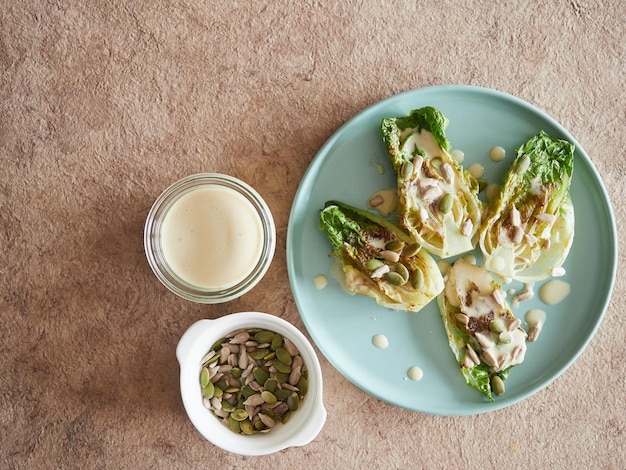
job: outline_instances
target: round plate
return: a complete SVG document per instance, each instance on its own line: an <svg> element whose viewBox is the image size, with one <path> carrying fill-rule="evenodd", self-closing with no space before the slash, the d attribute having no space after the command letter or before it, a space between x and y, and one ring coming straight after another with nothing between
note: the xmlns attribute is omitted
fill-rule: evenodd
<svg viewBox="0 0 626 470"><path fill-rule="evenodd" d="M440 415L465 415L492 411L513 404L541 390L567 369L585 348L600 324L608 303L615 278L617 250L615 224L606 191L590 159L569 132L548 115L518 98L496 91L477 87L450 85L417 89L393 96L366 109L344 125L327 141L309 167L299 187L291 210L287 238L287 261L290 284L301 316L310 335L324 356L350 381L377 398L406 409ZM512 307L514 315L522 320L529 309L540 308L548 314L538 341L529 344L524 363L513 368L506 383L506 393L492 402L465 383L449 346L436 301L430 303L418 313L392 311L378 306L372 298L345 293L329 272L333 261L330 242L319 228L319 213L327 200L335 199L364 209L373 192L395 187L395 176L381 138L379 126L381 118L407 115L412 109L434 105L451 121L446 133L453 147L465 152L464 167L477 163L484 165L484 178L498 184L514 158L516 149L542 129L549 134L568 140L576 145L571 193L575 209L576 229L573 245L564 267L568 273L562 279L571 284L571 294L558 304L549 306L542 303L537 294L544 281L535 284L535 298ZM488 151L498 144L507 151L503 162L492 162ZM377 349L372 342L373 335L384 334L390 341L387 349ZM423 371L423 378L417 382L408 378L408 368L418 365ZM319 274L328 277L328 286L318 290L313 281ZM505 285L504 290L524 288L519 282Z"/></svg>

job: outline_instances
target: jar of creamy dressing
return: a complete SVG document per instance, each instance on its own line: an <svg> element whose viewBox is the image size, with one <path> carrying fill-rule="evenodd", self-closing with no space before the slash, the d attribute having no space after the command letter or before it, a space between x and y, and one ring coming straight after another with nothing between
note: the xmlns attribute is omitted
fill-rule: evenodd
<svg viewBox="0 0 626 470"><path fill-rule="evenodd" d="M257 284L269 268L275 250L276 234L271 212L262 198L254 189L242 181L227 175L210 173L203 173L189 176L178 181L164 191L155 202L147 217L144 233L144 245L149 264L159 280L170 290L183 298L200 303L217 303L229 301L244 294Z"/></svg>

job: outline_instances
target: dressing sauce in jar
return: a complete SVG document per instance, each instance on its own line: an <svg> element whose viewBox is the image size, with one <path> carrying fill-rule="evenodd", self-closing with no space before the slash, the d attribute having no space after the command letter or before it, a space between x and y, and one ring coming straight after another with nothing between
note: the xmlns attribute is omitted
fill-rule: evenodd
<svg viewBox="0 0 626 470"><path fill-rule="evenodd" d="M184 281L199 288L227 288L240 282L250 274L260 259L263 246L263 232L261 219L251 203L243 196L230 188L215 186L195 189L184 195L174 203L164 216L162 228L162 247L164 256L171 269Z"/></svg>

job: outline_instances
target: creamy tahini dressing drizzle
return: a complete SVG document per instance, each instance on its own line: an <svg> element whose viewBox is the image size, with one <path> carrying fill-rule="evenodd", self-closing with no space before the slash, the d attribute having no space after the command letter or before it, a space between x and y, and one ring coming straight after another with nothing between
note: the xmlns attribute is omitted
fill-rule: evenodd
<svg viewBox="0 0 626 470"><path fill-rule="evenodd" d="M422 379L423 377L423 371L420 367L416 366L413 366L408 369L407 373L408 377L409 378L414 381L418 381Z"/></svg>
<svg viewBox="0 0 626 470"><path fill-rule="evenodd" d="M477 163L473 163L468 169L469 173L475 178L478 179L482 178L482 177L484 173L484 167Z"/></svg>
<svg viewBox="0 0 626 470"><path fill-rule="evenodd" d="M546 305L554 305L562 301L570 294L571 288L570 284L568 282L558 279L554 279L547 282L541 287L539 297Z"/></svg>
<svg viewBox="0 0 626 470"><path fill-rule="evenodd" d="M377 334L372 337L372 342L374 346L380 349L385 349L389 346L389 342L387 337L383 334Z"/></svg>
<svg viewBox="0 0 626 470"><path fill-rule="evenodd" d="M323 275L319 275L315 277L313 282L316 289L320 290L326 287L328 283L328 278Z"/></svg>
<svg viewBox="0 0 626 470"><path fill-rule="evenodd" d="M415 129L406 129L401 136L401 140L404 139L407 134L412 133L404 142L403 147L405 150L412 154L419 148L424 152L427 158L440 157L440 150L438 144L434 138L433 134L423 129L419 132L415 132Z"/></svg>
<svg viewBox="0 0 626 470"><path fill-rule="evenodd" d="M451 151L451 155L457 162L462 163L464 160L464 153L462 150L456 149Z"/></svg>
<svg viewBox="0 0 626 470"><path fill-rule="evenodd" d="M503 160L505 157L506 153L504 148L500 146L496 146L492 148L491 147L489 154L491 160L495 162L499 162Z"/></svg>
<svg viewBox="0 0 626 470"><path fill-rule="evenodd" d="M381 216L386 217L390 215L394 211L395 211L398 205L398 197L396 188L386 189L380 190L371 195L368 201L369 206L379 212Z"/></svg>
<svg viewBox="0 0 626 470"><path fill-rule="evenodd" d="M244 197L232 189L220 187L213 187L194 190L184 195L172 205L164 217L162 228L162 247L165 259L174 273L187 283L200 288L224 288L232 286L246 278L252 271L260 259L263 246L263 236L262 221L252 204Z"/></svg>

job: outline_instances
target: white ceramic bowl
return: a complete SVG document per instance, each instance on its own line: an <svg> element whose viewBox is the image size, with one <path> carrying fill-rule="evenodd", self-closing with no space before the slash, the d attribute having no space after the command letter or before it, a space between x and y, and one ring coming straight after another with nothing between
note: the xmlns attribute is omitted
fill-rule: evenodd
<svg viewBox="0 0 626 470"><path fill-rule="evenodd" d="M295 326L279 317L270 314L257 312L242 312L230 314L215 320L201 320L193 324L184 334L179 342L176 352L180 368L180 384L182 400L186 411L192 423L204 437L218 447L231 452L244 455L260 455L273 453L289 447L306 445L318 435L326 421L326 411L323 404L321 368L316 353L308 340ZM216 341L241 328L262 328L276 332L290 339L297 347L308 369L309 388L306 397L287 423L278 425L269 432L250 435L239 435L224 426L216 416L203 405L199 377L202 359Z"/></svg>

